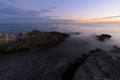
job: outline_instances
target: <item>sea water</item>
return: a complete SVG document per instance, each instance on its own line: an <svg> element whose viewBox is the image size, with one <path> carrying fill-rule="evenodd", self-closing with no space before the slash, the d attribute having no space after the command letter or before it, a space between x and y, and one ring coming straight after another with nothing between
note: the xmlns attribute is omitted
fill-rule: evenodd
<svg viewBox="0 0 120 80"><path fill-rule="evenodd" d="M22 24L0 24L0 33L18 34L18 33L22 32L31 31L34 29L37 29L41 31L57 31L69 34L71 36L68 38L63 42L59 44L59 45L43 51L41 52L31 52L33 53L25 52L19 52L16 54L0 54L0 80L60 80L61 76L64 71L64 70L66 67L66 65L78 58L81 57L82 54L89 54L89 51L94 50L98 48L102 49L106 51L109 50L115 45L119 47L120 47L120 25L118 24L75 24L51 23L28 23L24 24L20 23ZM108 34L112 35L112 38L103 42L97 40L95 36L102 34ZM76 34L76 33L80 33L81 34Z"/></svg>

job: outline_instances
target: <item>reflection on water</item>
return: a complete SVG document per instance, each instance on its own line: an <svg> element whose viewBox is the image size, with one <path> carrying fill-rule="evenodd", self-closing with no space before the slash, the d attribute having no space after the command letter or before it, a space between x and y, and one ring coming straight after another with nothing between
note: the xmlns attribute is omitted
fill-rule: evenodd
<svg viewBox="0 0 120 80"><path fill-rule="evenodd" d="M70 62L81 56L81 54L87 53L91 50L98 48L105 49L103 50L108 50L112 48L113 44L114 45L120 46L120 29L119 24L114 25L112 24L107 25L105 24L82 24L7 24L9 25L1 24L0 27L0 32L3 33L18 33L24 31L30 31L33 29L38 29L42 31L58 31L62 32L69 33L71 36L64 41L64 42L57 46L49 49L45 51L39 52L35 51L37 52L28 53L30 52L25 52L17 54L4 54L6 55L0 54L0 69L1 73L0 76L0 80L19 80L17 79L26 80L59 80L60 77L65 68L66 65ZM103 34L101 33L106 33L111 35L113 36L112 39L108 40L104 42L101 42L95 39L94 35L99 34ZM75 32L80 32L81 34L76 35Z"/></svg>

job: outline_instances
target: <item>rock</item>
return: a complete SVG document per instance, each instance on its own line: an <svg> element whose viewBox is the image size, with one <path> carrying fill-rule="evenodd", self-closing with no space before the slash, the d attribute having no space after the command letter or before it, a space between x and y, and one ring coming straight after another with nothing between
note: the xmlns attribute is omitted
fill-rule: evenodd
<svg viewBox="0 0 120 80"><path fill-rule="evenodd" d="M82 57L76 59L74 62L70 63L69 64L67 68L63 74L62 73L62 78L60 79L65 80L73 80L74 75L76 71L84 62L88 56L87 54L83 54Z"/></svg>
<svg viewBox="0 0 120 80"><path fill-rule="evenodd" d="M17 36L16 38L16 35L10 34L0 34L0 45L4 45L5 44L13 41L16 40Z"/></svg>
<svg viewBox="0 0 120 80"><path fill-rule="evenodd" d="M74 34L78 35L81 33L77 32Z"/></svg>
<svg viewBox="0 0 120 80"><path fill-rule="evenodd" d="M82 33L80 32L71 32L67 34L71 35L78 35Z"/></svg>
<svg viewBox="0 0 120 80"><path fill-rule="evenodd" d="M116 59L107 52L104 51L100 49L96 49L98 50L91 51L88 58L86 60L83 64L83 65L79 67L75 74L74 79L75 80L120 80L120 60Z"/></svg>
<svg viewBox="0 0 120 80"><path fill-rule="evenodd" d="M4 36L2 35L4 34L0 33L0 37Z"/></svg>
<svg viewBox="0 0 120 80"><path fill-rule="evenodd" d="M106 41L104 40L109 39L113 36L106 34L101 34L100 36L96 36L99 41Z"/></svg>
<svg viewBox="0 0 120 80"><path fill-rule="evenodd" d="M21 33L19 34L21 35L29 35L29 32L23 32Z"/></svg>
<svg viewBox="0 0 120 80"><path fill-rule="evenodd" d="M3 52L7 52L7 53L12 51L27 50L34 49L32 48L37 47L41 49L57 45L58 44L64 40L65 40L66 37L68 37L68 35L63 33L55 32L42 32L38 30L34 30L30 32L23 32L17 35L4 34L1 38L0 36L0 42L1 42L3 43L4 41L4 44L0 44L0 51Z"/></svg>

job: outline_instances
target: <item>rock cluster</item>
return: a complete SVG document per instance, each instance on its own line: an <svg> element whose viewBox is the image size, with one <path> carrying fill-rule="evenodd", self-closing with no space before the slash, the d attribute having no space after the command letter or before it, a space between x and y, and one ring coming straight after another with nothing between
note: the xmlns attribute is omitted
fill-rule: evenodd
<svg viewBox="0 0 120 80"><path fill-rule="evenodd" d="M107 52L100 49L96 49L96 50L90 52L90 53L88 57L85 62L84 62L82 66L79 67L74 76L74 80L120 80L120 59L119 61L120 57L119 55L119 58L117 58L109 53L109 51ZM120 51L120 48L116 48L119 49ZM115 48L114 50L116 50Z"/></svg>
<svg viewBox="0 0 120 80"><path fill-rule="evenodd" d="M0 52L8 52L22 50L30 50L30 49L35 47L44 48L56 45L62 41L67 37L68 37L68 35L64 33L54 32L56 31L50 32L42 32L38 30L34 30L30 32L23 32L17 35L11 34L13 35L9 34L0 34Z"/></svg>
<svg viewBox="0 0 120 80"><path fill-rule="evenodd" d="M98 36L96 36L99 41L106 41L104 40L109 39L113 36L106 34L102 34Z"/></svg>

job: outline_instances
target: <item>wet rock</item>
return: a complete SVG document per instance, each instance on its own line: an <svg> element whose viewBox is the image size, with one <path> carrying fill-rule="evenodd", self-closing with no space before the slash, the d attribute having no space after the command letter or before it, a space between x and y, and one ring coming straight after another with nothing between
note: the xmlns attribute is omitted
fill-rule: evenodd
<svg viewBox="0 0 120 80"><path fill-rule="evenodd" d="M101 34L100 36L96 36L99 41L106 41L104 40L109 39L113 36L106 34Z"/></svg>
<svg viewBox="0 0 120 80"><path fill-rule="evenodd" d="M74 34L78 35L81 33L77 32Z"/></svg>
<svg viewBox="0 0 120 80"><path fill-rule="evenodd" d="M34 30L30 32L23 32L17 35L15 35L5 34L1 35L0 40L1 44L0 45L0 51L3 52L17 51L22 50L29 50L35 48L33 47L37 47L43 49L49 47L54 46L58 44L64 40L65 40L66 37L68 37L68 35L63 33L55 32L42 32L38 30Z"/></svg>
<svg viewBox="0 0 120 80"><path fill-rule="evenodd" d="M71 32L67 34L74 35L78 35L82 33L80 32Z"/></svg>
<svg viewBox="0 0 120 80"><path fill-rule="evenodd" d="M74 78L74 80L120 80L120 60L116 59L111 55L107 52L104 51L100 49L96 49L96 50L90 52L89 56L83 64L83 65L79 67L79 68L76 72Z"/></svg>
<svg viewBox="0 0 120 80"><path fill-rule="evenodd" d="M76 71L84 62L87 58L89 56L87 54L83 54L82 57L76 59L74 62L70 63L69 64L67 68L63 74L61 79L64 80L73 80L74 75Z"/></svg>

